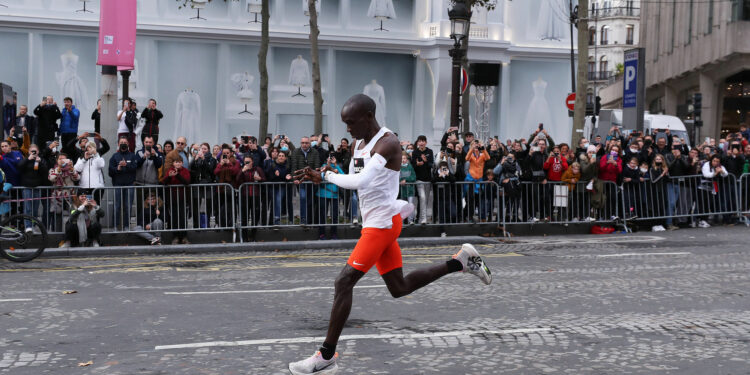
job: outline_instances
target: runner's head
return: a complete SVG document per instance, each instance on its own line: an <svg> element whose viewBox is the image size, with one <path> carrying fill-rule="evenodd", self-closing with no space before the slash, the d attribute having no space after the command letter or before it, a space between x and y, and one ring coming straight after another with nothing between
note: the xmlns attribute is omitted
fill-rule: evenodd
<svg viewBox="0 0 750 375"><path fill-rule="evenodd" d="M347 125L347 131L355 138L360 139L364 139L375 129L380 129L375 118L376 104L371 98L363 94L358 94L351 97L344 105L341 112L342 121Z"/></svg>

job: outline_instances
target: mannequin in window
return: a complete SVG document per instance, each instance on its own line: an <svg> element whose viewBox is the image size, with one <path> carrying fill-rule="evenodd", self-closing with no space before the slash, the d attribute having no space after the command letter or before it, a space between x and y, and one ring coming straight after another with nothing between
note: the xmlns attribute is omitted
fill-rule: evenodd
<svg viewBox="0 0 750 375"><path fill-rule="evenodd" d="M250 101L254 96L254 92L252 91L251 86L254 80L254 76L253 76L247 72L242 73L237 73L232 75L231 80L233 85L237 91L236 94L237 96L245 106L243 111L238 114L246 113L251 114L253 113L249 112L247 107Z"/></svg>
<svg viewBox="0 0 750 375"><path fill-rule="evenodd" d="M61 97L71 97L77 108L82 109L89 109L87 90L83 81L77 74L77 65L79 60L79 56L74 54L71 50L69 50L60 56L62 64L62 71L57 73L56 74L57 81L61 89Z"/></svg>
<svg viewBox="0 0 750 375"><path fill-rule="evenodd" d="M387 19L395 19L396 15L395 10L393 6L392 0L371 0L367 15L380 21L380 28L374 30L389 31L383 28L383 21Z"/></svg>
<svg viewBox="0 0 750 375"><path fill-rule="evenodd" d="M386 126L386 102L384 90L382 86L378 84L374 78L371 82L364 87L363 93L374 100L376 104L376 110L375 117L378 124L382 126Z"/></svg>
<svg viewBox="0 0 750 375"><path fill-rule="evenodd" d="M301 93L301 87L310 85L311 81L309 66L308 62L299 54L292 62L290 67L289 80L289 84L298 88L298 92L292 96L306 96Z"/></svg>

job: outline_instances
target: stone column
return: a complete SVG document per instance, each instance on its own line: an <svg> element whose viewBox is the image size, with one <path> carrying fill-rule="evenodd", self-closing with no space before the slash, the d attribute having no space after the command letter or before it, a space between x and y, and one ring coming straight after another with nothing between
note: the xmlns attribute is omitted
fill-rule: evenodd
<svg viewBox="0 0 750 375"><path fill-rule="evenodd" d="M677 107L678 103L676 90L668 85L665 85L664 90L665 88L665 98L664 100L665 114L675 116L677 115Z"/></svg>
<svg viewBox="0 0 750 375"><path fill-rule="evenodd" d="M721 128L721 123L718 102L719 93L718 92L718 86L713 78L705 74L701 73L699 76L699 89L702 95L702 113L703 127L701 130L701 136L706 136L713 137L718 139Z"/></svg>
<svg viewBox="0 0 750 375"><path fill-rule="evenodd" d="M100 129L101 136L110 144L111 151L107 154L103 156L107 163L113 152L116 152L117 144L117 129L118 123L116 117L119 108L117 86L118 86L117 77L117 66L102 66L102 81L101 106ZM109 186L112 181L106 172L104 175L105 180L105 184Z"/></svg>

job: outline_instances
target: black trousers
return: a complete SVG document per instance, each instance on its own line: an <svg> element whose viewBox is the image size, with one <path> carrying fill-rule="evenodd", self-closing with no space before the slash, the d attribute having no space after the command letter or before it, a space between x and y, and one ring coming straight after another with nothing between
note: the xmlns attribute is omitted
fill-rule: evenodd
<svg viewBox="0 0 750 375"><path fill-rule="evenodd" d="M67 222L65 230L65 240L70 241L72 247L78 246L80 245L79 238L79 232L77 224L74 222ZM95 222L90 224L87 228L87 237L88 241L98 240L102 230L101 225L97 222Z"/></svg>

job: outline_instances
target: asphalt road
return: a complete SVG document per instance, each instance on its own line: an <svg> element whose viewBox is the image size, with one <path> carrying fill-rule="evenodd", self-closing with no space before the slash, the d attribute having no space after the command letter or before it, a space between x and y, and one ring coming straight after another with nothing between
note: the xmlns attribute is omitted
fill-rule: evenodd
<svg viewBox="0 0 750 375"><path fill-rule="evenodd" d="M628 235L528 238L478 247L495 274L492 286L485 286L473 276L453 274L402 299L392 299L374 269L359 283L350 320L339 345L341 373L350 374L652 374L750 374L750 229L743 226ZM311 355L322 341L332 298L332 282L348 256L348 249L303 250L284 252L84 258L42 258L24 265L0 261L0 374L286 374L287 363ZM443 260L456 251L456 246L404 248L405 271Z"/></svg>

